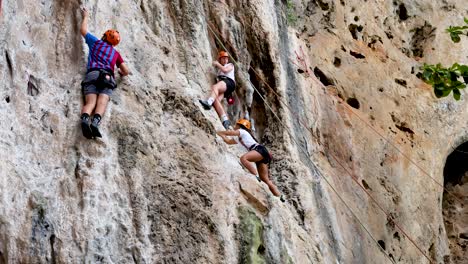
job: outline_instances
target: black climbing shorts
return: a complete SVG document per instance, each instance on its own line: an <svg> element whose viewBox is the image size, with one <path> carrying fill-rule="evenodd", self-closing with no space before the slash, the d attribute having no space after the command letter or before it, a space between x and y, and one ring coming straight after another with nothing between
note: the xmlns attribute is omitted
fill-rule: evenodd
<svg viewBox="0 0 468 264"><path fill-rule="evenodd" d="M88 71L85 76L85 78L82 83L82 89L85 96L89 94L105 94L111 96L113 92L113 88L112 87L116 88L114 77L107 71L97 69ZM108 75L108 80L104 82L103 79L103 75Z"/></svg>
<svg viewBox="0 0 468 264"><path fill-rule="evenodd" d="M265 164L269 164L271 162L272 158L271 154L268 152L267 148L262 145L258 144L254 146L251 150L254 150L261 154L264 160L258 161Z"/></svg>
<svg viewBox="0 0 468 264"><path fill-rule="evenodd" d="M225 96L224 97L226 98L230 96L234 91L236 87L236 83L230 78L226 76L217 76L218 80L221 81L225 82L227 89L225 93L224 92Z"/></svg>

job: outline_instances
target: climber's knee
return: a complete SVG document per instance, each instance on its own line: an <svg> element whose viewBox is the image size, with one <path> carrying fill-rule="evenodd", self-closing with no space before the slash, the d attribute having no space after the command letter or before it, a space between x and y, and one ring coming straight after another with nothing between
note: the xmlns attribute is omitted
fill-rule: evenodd
<svg viewBox="0 0 468 264"><path fill-rule="evenodd" d="M241 163L244 164L249 162L246 157L246 155L242 155L240 158Z"/></svg>

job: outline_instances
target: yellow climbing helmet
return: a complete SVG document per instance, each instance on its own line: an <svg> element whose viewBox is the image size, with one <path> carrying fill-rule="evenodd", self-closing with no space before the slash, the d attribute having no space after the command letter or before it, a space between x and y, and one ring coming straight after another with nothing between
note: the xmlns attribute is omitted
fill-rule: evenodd
<svg viewBox="0 0 468 264"><path fill-rule="evenodd" d="M225 51L220 51L218 55L218 60L224 57L229 57L228 53Z"/></svg>
<svg viewBox="0 0 468 264"><path fill-rule="evenodd" d="M105 32L103 37L104 37L107 42L114 46L118 45L120 41L120 35L118 31L116 30L110 29Z"/></svg>
<svg viewBox="0 0 468 264"><path fill-rule="evenodd" d="M250 130L251 129L251 125L250 121L249 121L246 119L239 119L236 123L236 124L241 125Z"/></svg>

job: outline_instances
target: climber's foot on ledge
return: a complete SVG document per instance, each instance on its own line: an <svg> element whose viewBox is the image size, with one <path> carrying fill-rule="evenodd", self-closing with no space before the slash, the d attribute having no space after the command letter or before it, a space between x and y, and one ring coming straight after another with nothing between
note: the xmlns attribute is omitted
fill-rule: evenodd
<svg viewBox="0 0 468 264"><path fill-rule="evenodd" d="M203 100L200 99L199 101L201 105L202 105L205 110L209 110L211 109L211 105L207 102L209 101Z"/></svg>
<svg viewBox="0 0 468 264"><path fill-rule="evenodd" d="M285 200L282 194L279 198L281 202L285 203Z"/></svg>
<svg viewBox="0 0 468 264"><path fill-rule="evenodd" d="M87 120L82 120L81 123L82 132L84 137L88 139L92 139L93 138L93 134L91 130L90 126Z"/></svg>
<svg viewBox="0 0 468 264"><path fill-rule="evenodd" d="M259 176L255 175L255 176L259 183L260 182L261 183L262 182Z"/></svg>
<svg viewBox="0 0 468 264"><path fill-rule="evenodd" d="M95 122L93 122L90 126L90 127L92 131L92 136L96 138L102 138L102 136L99 130L99 124L95 124Z"/></svg>

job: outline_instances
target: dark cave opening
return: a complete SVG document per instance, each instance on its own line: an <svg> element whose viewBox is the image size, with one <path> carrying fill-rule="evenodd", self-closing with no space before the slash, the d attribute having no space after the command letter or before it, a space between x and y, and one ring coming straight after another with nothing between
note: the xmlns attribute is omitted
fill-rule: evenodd
<svg viewBox="0 0 468 264"><path fill-rule="evenodd" d="M444 222L448 239L452 262L450 263L466 263L466 259L468 259L468 218L466 217L468 214L468 209L465 205L468 200L468 142L465 142L456 148L447 158L443 173L444 175L444 184L445 190L443 194L443 210Z"/></svg>
<svg viewBox="0 0 468 264"><path fill-rule="evenodd" d="M448 157L446 161L446 164L444 168L444 185L451 184L455 185L461 183L462 179L468 170L468 142L465 142L456 148Z"/></svg>

